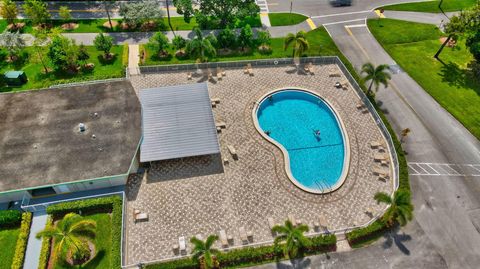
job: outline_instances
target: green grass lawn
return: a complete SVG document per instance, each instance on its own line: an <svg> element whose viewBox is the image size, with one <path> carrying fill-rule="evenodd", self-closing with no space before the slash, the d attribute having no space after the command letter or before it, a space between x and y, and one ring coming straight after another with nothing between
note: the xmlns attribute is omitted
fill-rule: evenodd
<svg viewBox="0 0 480 269"><path fill-rule="evenodd" d="M272 26L280 26L295 25L300 23L306 20L308 17L305 16L300 14L294 13L269 13L268 15Z"/></svg>
<svg viewBox="0 0 480 269"><path fill-rule="evenodd" d="M408 3L391 5L383 7L385 10L406 11L428 12L433 13L439 13L442 11L438 7L440 0L434 1L428 1L424 2ZM442 6L443 12L449 12L462 10L474 6L477 2L477 0L444 0Z"/></svg>
<svg viewBox="0 0 480 269"><path fill-rule="evenodd" d="M438 39L443 35L434 25L414 23L390 19L382 19L379 25L376 20L368 20L368 28L386 50L403 69L413 78L442 106L456 118L475 136L480 139L480 80L473 75L467 68L468 64L472 62L473 57L465 46L464 40L460 40L455 48L445 48L440 57L444 63L432 58L442 43Z"/></svg>
<svg viewBox="0 0 480 269"><path fill-rule="evenodd" d="M322 26L316 29L307 33L307 38L310 44L310 48L305 54L309 56L327 56L340 55L340 52L326 31ZM210 59L210 62L223 61L251 60L269 58L277 58L292 57L292 51L291 46L288 50L284 51L283 46L284 42L284 38L272 38L271 42L272 54L264 55L255 50L251 53L243 54L238 53L234 55L224 56L219 56L213 59ZM153 53L147 46L143 46L146 50L148 56L144 64L145 65L177 64L182 63L191 63L196 62L192 59L180 60L175 57L165 60L157 60ZM170 49L171 54L173 54L175 50Z"/></svg>
<svg viewBox="0 0 480 269"><path fill-rule="evenodd" d="M112 227L111 218L110 214L104 213L95 214L86 216L85 219L90 219L96 221L97 225L97 229L96 236L94 240L95 245L96 249L96 256L86 264L82 266L77 266L73 267L60 260L57 261L54 268L57 269L69 269L74 268L95 269L93 268L102 269L111 269L110 262L111 251L112 243L111 231Z"/></svg>
<svg viewBox="0 0 480 269"><path fill-rule="evenodd" d="M1 229L0 232L0 244L1 248L0 255L0 269L10 269L13 259L15 251L17 240L19 233L20 228L10 228L8 229Z"/></svg>
<svg viewBox="0 0 480 269"><path fill-rule="evenodd" d="M20 87L4 87L0 86L0 92L13 91L19 91L29 89L33 89L44 88L54 84L91 80L105 79L109 78L122 77L124 74L124 69L122 65L122 46L113 46L112 51L115 55L114 61L106 62L101 58L102 53L98 51L92 46L87 46L87 49L90 55L90 59L86 62L91 62L95 64L94 70L88 73L80 72L74 75L70 75L65 73L57 73L51 72L47 75L43 73L43 68L40 62L35 60L32 46L25 49L23 60L19 60L17 64L8 64L5 60L5 51L0 51L0 74L10 70L23 70L26 74L29 80L28 83Z"/></svg>
<svg viewBox="0 0 480 269"><path fill-rule="evenodd" d="M142 31L142 28L132 29L123 29L118 26L111 30L102 26L109 20L105 19L92 19L88 20L74 20L70 21L78 24L78 28L71 30L64 30L64 32L73 33L89 33L112 32L123 32ZM191 19L190 23L186 23L182 17L171 17L172 26L175 31L180 30L191 30L198 25L194 17ZM248 24L253 27L261 27L261 22L259 16L253 18L249 17L241 21L237 20L234 25L236 27L241 27ZM162 18L161 20L157 20L157 26L153 29L148 29L148 31L169 31L170 29L167 18ZM18 20L27 23L22 31L24 33L31 33L34 31L33 26L29 20ZM66 22L65 21L57 20L53 20L49 22L53 27L59 27ZM3 32L7 26L6 20L0 20L0 32ZM213 24L206 28L212 29L219 28L214 24ZM121 23L122 20L111 20Z"/></svg>

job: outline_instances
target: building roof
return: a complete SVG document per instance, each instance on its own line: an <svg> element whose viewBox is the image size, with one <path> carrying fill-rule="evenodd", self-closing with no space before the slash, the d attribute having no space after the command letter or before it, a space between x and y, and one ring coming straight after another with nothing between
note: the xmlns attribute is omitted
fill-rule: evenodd
<svg viewBox="0 0 480 269"><path fill-rule="evenodd" d="M207 83L196 83L195 84L172 86L152 89L140 90L140 101L142 105L143 127L143 139L141 147L140 161L145 162L162 160L219 153L220 151Z"/></svg>
<svg viewBox="0 0 480 269"><path fill-rule="evenodd" d="M0 94L0 192L23 189L27 189L82 180L126 174L136 153L141 137L141 107L132 85L126 81L118 81L105 83L13 93ZM84 123L86 128L84 132L79 131L79 123Z"/></svg>

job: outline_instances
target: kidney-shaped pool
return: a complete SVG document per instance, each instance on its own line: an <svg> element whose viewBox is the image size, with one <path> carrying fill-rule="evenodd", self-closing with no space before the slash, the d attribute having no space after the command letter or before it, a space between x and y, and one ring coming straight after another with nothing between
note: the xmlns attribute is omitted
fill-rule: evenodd
<svg viewBox="0 0 480 269"><path fill-rule="evenodd" d="M292 182L298 187L308 192L317 193L324 193L333 191L342 185L347 174L349 157L348 139L340 119L331 106L320 97L309 91L301 89L286 89L272 92L262 98L254 113L254 122L259 132L268 140L280 148L285 156L287 174Z"/></svg>

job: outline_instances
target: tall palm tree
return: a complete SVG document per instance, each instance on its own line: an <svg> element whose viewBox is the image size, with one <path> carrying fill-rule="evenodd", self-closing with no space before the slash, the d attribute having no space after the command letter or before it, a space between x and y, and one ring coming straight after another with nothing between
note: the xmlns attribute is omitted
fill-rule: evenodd
<svg viewBox="0 0 480 269"><path fill-rule="evenodd" d="M90 240L94 238L96 229L96 222L93 220L88 220L75 213L69 213L55 226L48 226L42 231L35 236L38 238L44 237L50 239L50 238L54 239L55 245L54 253L66 259L67 254L71 253L73 261L87 261L90 257L90 251L89 244Z"/></svg>
<svg viewBox="0 0 480 269"><path fill-rule="evenodd" d="M195 237L191 238L190 242L193 244L192 255L192 259L198 259L201 264L202 264L204 268L211 268L215 267L215 258L219 251L213 247L214 242L218 240L218 235L211 235L204 241L203 241Z"/></svg>
<svg viewBox="0 0 480 269"><path fill-rule="evenodd" d="M376 67L371 63L367 63L362 66L362 68L361 73L366 75L362 78L365 82L370 80L370 84L368 88L367 94L371 93L372 86L375 85L375 90L378 91L379 85L382 84L386 87L388 87L388 82L391 78L391 76L389 72L388 73L389 66L384 64Z"/></svg>
<svg viewBox="0 0 480 269"><path fill-rule="evenodd" d="M307 225L299 225L295 227L290 220L286 220L284 225L277 225L272 228L272 232L279 234L275 239L274 243L277 245L282 242L285 242L284 248L284 252L287 257L287 255L291 258L295 258L299 250L310 245L310 240L303 234L309 230Z"/></svg>
<svg viewBox="0 0 480 269"><path fill-rule="evenodd" d="M299 31L294 35L293 33L289 33L286 37L284 41L284 50L287 50L293 43L293 52L292 57L301 57L304 53L306 51L309 49L309 43L306 37L307 33L304 31Z"/></svg>
<svg viewBox="0 0 480 269"><path fill-rule="evenodd" d="M407 222L413 218L413 206L410 201L410 192L401 190L395 192L393 198L386 193L382 192L377 192L374 197L377 203L384 203L391 206L384 215L384 219L389 227L392 227L395 221L396 221L402 226L406 225Z"/></svg>
<svg viewBox="0 0 480 269"><path fill-rule="evenodd" d="M216 51L214 47L208 38L204 38L202 32L197 26L194 30L196 37L187 43L186 49L188 53L197 59L197 61L203 62L207 60L206 56L214 56L216 55Z"/></svg>

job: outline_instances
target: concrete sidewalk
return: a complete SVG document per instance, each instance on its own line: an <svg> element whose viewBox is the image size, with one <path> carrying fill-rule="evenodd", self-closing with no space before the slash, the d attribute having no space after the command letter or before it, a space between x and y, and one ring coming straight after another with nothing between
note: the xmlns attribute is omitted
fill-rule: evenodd
<svg viewBox="0 0 480 269"><path fill-rule="evenodd" d="M37 239L36 234L44 229L47 221L48 215L45 211L39 211L33 213L32 223L31 224L30 235L29 235L27 247L25 255L25 259L23 268L26 269L38 268L39 259L41 250L42 243L42 239Z"/></svg>

